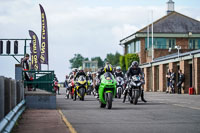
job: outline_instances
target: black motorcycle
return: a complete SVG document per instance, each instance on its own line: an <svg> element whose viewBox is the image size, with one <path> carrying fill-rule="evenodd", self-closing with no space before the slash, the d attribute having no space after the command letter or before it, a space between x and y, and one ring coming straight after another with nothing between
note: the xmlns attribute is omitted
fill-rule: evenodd
<svg viewBox="0 0 200 133"><path fill-rule="evenodd" d="M132 76L128 85L130 86L128 86L129 90L129 97L128 97L130 101L131 105L133 103L136 105L138 102L139 97L141 96L141 85L142 87L141 77L139 75L135 75L133 76Z"/></svg>

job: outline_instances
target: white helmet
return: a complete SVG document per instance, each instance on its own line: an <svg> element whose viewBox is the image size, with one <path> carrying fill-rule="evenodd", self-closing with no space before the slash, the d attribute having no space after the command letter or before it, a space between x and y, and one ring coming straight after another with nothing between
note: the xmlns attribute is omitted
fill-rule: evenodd
<svg viewBox="0 0 200 133"><path fill-rule="evenodd" d="M121 70L121 68L122 67L118 66L117 65L116 70Z"/></svg>

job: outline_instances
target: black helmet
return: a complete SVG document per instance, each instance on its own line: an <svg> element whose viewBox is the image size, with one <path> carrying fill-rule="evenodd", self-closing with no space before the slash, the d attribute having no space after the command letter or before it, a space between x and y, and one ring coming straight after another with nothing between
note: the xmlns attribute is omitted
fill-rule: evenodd
<svg viewBox="0 0 200 133"><path fill-rule="evenodd" d="M138 68L136 67L138 67L138 62L137 61L133 61L131 66L134 67Z"/></svg>

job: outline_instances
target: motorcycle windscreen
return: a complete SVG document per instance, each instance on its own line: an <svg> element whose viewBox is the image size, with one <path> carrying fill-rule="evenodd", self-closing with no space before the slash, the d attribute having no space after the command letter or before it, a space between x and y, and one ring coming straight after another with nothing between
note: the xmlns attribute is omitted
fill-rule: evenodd
<svg viewBox="0 0 200 133"><path fill-rule="evenodd" d="M85 81L86 80L84 76L80 76L78 80L81 81Z"/></svg>
<svg viewBox="0 0 200 133"><path fill-rule="evenodd" d="M104 75L105 79L108 80L112 80L112 74L108 72L107 71Z"/></svg>

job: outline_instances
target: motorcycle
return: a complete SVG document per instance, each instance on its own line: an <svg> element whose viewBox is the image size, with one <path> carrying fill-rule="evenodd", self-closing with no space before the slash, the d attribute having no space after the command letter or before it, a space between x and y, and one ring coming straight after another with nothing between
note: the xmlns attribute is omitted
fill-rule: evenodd
<svg viewBox="0 0 200 133"><path fill-rule="evenodd" d="M67 89L66 90L66 96L68 100L70 96L72 100L73 99L74 91L74 81L72 79L69 83L69 85Z"/></svg>
<svg viewBox="0 0 200 133"><path fill-rule="evenodd" d="M108 109L111 109L112 107L112 103L114 96L115 98L116 92L116 81L114 77L110 72L108 72L104 73L101 77L101 80L98 92L99 92L99 100L100 106L101 108L105 108L107 106Z"/></svg>
<svg viewBox="0 0 200 133"><path fill-rule="evenodd" d="M54 81L54 91L56 94L57 90L59 95L59 85L57 81Z"/></svg>
<svg viewBox="0 0 200 133"><path fill-rule="evenodd" d="M74 97L76 100L76 95L78 95L79 99L82 101L84 101L84 98L86 94L87 90L87 86L86 77L82 76L80 76L76 82L76 87L73 89L75 90L74 93Z"/></svg>
<svg viewBox="0 0 200 133"><path fill-rule="evenodd" d="M91 95L91 94L93 91L93 80L91 78L88 82L88 89L87 94L90 95Z"/></svg>
<svg viewBox="0 0 200 133"><path fill-rule="evenodd" d="M136 105L138 102L138 100L141 95L141 85L142 87L141 77L139 75L135 75L130 79L129 88L129 97L130 103L134 103Z"/></svg>
<svg viewBox="0 0 200 133"><path fill-rule="evenodd" d="M120 100L123 90L124 86L123 88L124 84L124 81L122 77L118 77L116 78L117 82L117 90L116 94L117 92L116 98L119 98Z"/></svg>

